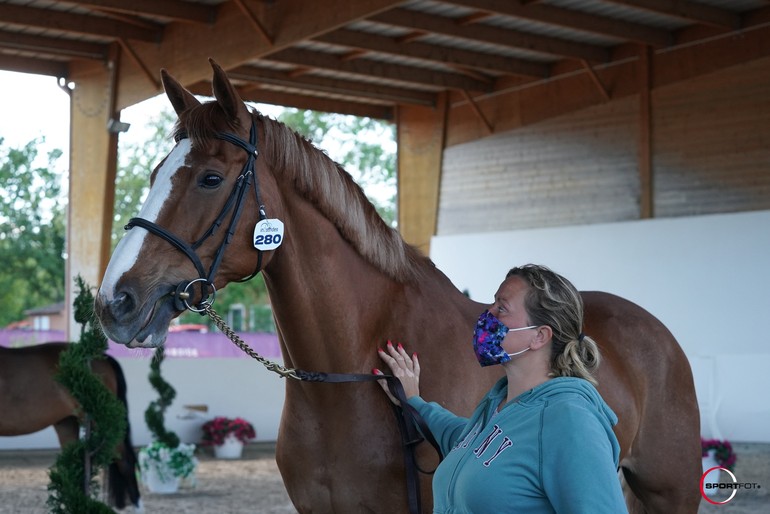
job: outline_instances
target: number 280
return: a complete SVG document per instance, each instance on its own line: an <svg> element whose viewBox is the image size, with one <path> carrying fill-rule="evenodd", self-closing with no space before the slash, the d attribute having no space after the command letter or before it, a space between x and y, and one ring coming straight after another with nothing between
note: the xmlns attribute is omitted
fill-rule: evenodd
<svg viewBox="0 0 770 514"><path fill-rule="evenodd" d="M268 234L264 235L260 234L255 236L254 245L263 245L280 244L282 238L282 234Z"/></svg>

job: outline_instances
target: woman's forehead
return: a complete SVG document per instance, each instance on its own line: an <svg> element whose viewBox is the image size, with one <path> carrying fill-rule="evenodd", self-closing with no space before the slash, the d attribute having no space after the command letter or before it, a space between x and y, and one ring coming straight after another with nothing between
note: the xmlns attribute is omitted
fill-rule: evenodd
<svg viewBox="0 0 770 514"><path fill-rule="evenodd" d="M503 281L495 294L495 299L502 301L512 301L516 298L520 298L523 299L524 295L528 289L526 282L520 277L516 276L512 276Z"/></svg>

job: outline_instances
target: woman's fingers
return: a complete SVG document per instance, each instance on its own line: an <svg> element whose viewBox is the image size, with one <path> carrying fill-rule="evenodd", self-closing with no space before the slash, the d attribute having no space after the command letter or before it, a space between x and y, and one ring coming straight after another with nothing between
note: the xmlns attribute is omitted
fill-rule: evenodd
<svg viewBox="0 0 770 514"><path fill-rule="evenodd" d="M380 351L380 355L386 363L387 363L394 373L399 369L408 370L413 370L413 362L403 347L401 343L394 345L388 340L385 351Z"/></svg>
<svg viewBox="0 0 770 514"><path fill-rule="evenodd" d="M399 379L404 389L405 394L408 399L412 396L419 395L419 380L420 368L416 353L410 357L401 343L395 346L389 341L384 349L378 349L378 353L380 357L389 367L393 375ZM387 388L387 384L382 381L378 381L383 388L394 403L398 403L392 396Z"/></svg>
<svg viewBox="0 0 770 514"><path fill-rule="evenodd" d="M383 389L390 400L393 403L400 406L400 402L393 396L388 387L386 380L378 380L377 382ZM376 375L381 375L385 374L380 370L374 367L371 372Z"/></svg>

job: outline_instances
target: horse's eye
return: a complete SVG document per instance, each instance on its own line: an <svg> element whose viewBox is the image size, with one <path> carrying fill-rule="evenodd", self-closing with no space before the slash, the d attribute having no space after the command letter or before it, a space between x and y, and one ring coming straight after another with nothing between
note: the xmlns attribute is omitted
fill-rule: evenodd
<svg viewBox="0 0 770 514"><path fill-rule="evenodd" d="M210 173L203 178L201 182L201 186L212 189L219 186L223 180L221 176L214 174Z"/></svg>

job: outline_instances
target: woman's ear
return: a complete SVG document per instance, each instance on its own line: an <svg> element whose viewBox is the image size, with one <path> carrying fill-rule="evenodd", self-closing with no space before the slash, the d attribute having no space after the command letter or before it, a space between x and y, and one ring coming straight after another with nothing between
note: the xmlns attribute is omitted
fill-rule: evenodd
<svg viewBox="0 0 770 514"><path fill-rule="evenodd" d="M552 341L553 333L551 327L546 325L542 325L537 327L535 336L531 348L535 350L539 349L546 345Z"/></svg>

